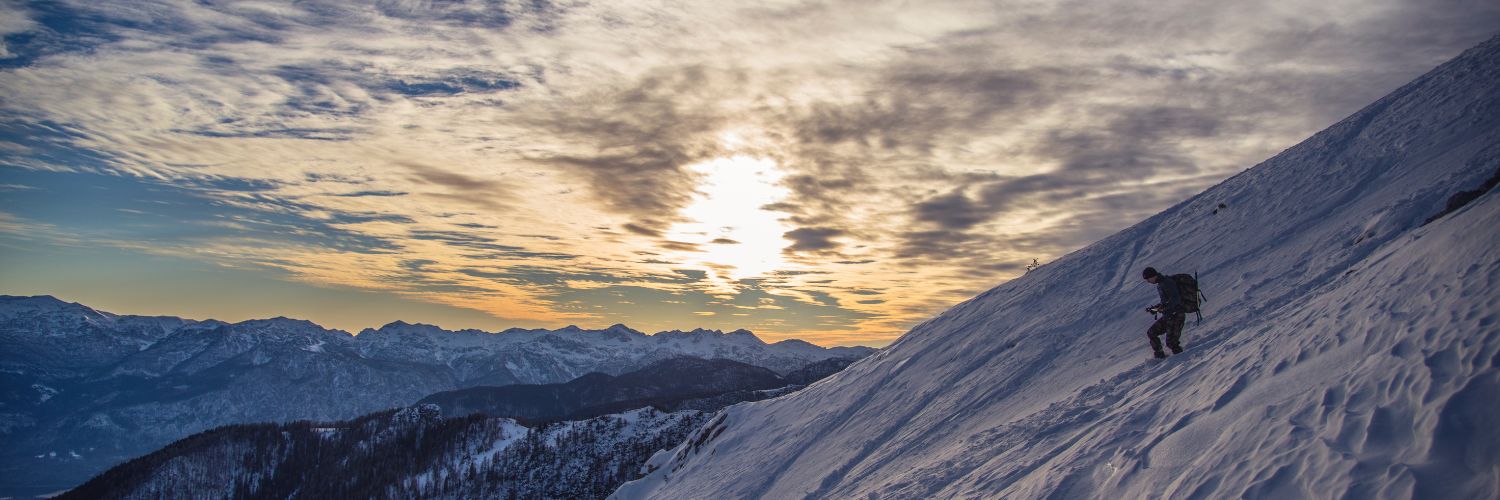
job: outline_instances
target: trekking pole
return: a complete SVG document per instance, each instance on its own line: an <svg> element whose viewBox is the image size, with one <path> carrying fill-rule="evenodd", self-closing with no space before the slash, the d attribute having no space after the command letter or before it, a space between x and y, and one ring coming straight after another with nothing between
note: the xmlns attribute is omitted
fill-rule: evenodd
<svg viewBox="0 0 1500 500"><path fill-rule="evenodd" d="M1206 296L1202 291L1202 284L1198 277L1198 271L1193 272L1194 282L1198 284L1195 288L1196 288L1195 292L1198 296L1200 304L1196 313L1197 324L1201 326L1202 316L1201 310L1202 308L1202 304L1206 304Z"/></svg>
<svg viewBox="0 0 1500 500"><path fill-rule="evenodd" d="M1199 283L1197 292L1200 299L1200 303L1206 303L1207 299L1205 294L1201 291L1202 287L1201 283L1198 279L1198 274L1196 270L1194 273L1194 281Z"/></svg>

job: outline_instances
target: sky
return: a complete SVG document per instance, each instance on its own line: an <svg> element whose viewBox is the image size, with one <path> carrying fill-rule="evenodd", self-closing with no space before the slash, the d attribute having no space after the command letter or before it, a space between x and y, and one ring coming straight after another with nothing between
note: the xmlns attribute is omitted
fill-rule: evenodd
<svg viewBox="0 0 1500 500"><path fill-rule="evenodd" d="M400 319L453 329L627 325L643 331L748 328L767 340L799 338L823 345L885 345L911 327L962 300L1150 216L1306 138L1500 30L1500 3L1462 0L1031 1L499 2L430 1L0 1L0 294L55 296L112 312L239 320L287 315L354 332Z"/></svg>

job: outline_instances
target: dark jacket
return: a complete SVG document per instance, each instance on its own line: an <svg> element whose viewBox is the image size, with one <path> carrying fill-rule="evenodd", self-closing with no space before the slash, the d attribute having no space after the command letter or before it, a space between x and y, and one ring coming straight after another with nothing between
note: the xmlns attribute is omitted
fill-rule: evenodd
<svg viewBox="0 0 1500 500"><path fill-rule="evenodd" d="M1174 315L1185 314L1185 308L1182 303L1181 296L1178 285L1175 279L1170 275L1163 273L1158 275L1156 284L1158 293L1160 300L1159 306L1165 314Z"/></svg>

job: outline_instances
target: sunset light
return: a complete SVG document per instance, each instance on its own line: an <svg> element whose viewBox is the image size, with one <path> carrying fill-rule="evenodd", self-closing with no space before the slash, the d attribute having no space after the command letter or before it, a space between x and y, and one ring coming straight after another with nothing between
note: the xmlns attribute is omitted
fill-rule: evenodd
<svg viewBox="0 0 1500 500"><path fill-rule="evenodd" d="M1371 101L1478 39L1493 27L1484 14L1459 18L1417 50L1390 36L1444 23L1410 23L1416 3L1383 9L1335 31L1306 28L1346 20L1335 6L1289 25L1288 10L1227 3L1186 6L1147 3L1121 12L1048 3L381 2L0 2L0 249L4 255L0 293L56 295L114 311L242 320L285 314L352 331L399 320L487 330L625 324L638 329L747 328L768 339L798 338L821 344L882 346L945 307L1022 274L1032 261L1049 262L1222 181Z"/></svg>
<svg viewBox="0 0 1500 500"><path fill-rule="evenodd" d="M702 252L684 252L679 255L684 261L694 263L720 279L734 281L759 276L787 265L782 253L788 243L782 236L790 229L782 220L787 214L766 209L770 205L785 199L789 193L780 183L784 175L771 160L746 156L733 156L690 165L689 169L700 176L701 180L693 201L680 214L691 221L675 225L668 234L669 239L701 244Z"/></svg>
<svg viewBox="0 0 1500 500"><path fill-rule="evenodd" d="M1500 355L1500 292L1500 1L1243 0L1223 2L972 0L747 1L433 0L0 0L0 498L122 498L730 500L743 499L1500 498Z"/></svg>

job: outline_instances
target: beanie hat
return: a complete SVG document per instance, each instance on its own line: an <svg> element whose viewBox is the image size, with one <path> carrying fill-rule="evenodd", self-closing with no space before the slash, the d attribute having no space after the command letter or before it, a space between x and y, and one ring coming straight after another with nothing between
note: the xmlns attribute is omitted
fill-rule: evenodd
<svg viewBox="0 0 1500 500"><path fill-rule="evenodd" d="M1155 277L1159 275L1158 271L1152 267L1146 267L1143 271L1143 279L1149 279Z"/></svg>

